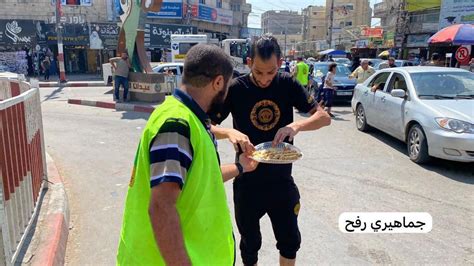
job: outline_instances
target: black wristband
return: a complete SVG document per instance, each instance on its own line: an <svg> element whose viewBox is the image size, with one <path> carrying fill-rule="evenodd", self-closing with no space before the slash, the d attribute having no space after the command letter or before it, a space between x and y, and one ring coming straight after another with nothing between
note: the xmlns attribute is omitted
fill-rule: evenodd
<svg viewBox="0 0 474 266"><path fill-rule="evenodd" d="M241 162L236 162L235 164L239 172L239 175L237 176L241 176L244 172L243 166L239 163Z"/></svg>

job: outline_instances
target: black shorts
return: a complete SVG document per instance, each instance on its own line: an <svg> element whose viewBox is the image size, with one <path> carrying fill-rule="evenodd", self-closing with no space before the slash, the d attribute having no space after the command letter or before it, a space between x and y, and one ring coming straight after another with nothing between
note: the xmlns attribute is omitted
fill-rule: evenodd
<svg viewBox="0 0 474 266"><path fill-rule="evenodd" d="M300 207L300 197L298 189L292 178L280 179L276 178L272 181L263 183L252 182L244 177L239 177L234 182L234 195L235 215L238 228L241 236L240 247L241 254L244 265L254 265L258 260L258 252L261 246L262 240L259 223L261 218L267 213L271 221L275 237L277 241L277 248L280 252L280 255L288 259L292 259L296 258L296 254L300 247L301 237L298 227L297 220Z"/></svg>

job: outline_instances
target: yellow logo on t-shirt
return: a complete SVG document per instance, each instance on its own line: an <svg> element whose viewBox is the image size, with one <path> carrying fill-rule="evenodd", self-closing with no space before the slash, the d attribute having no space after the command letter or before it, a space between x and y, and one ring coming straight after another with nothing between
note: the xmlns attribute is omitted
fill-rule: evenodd
<svg viewBox="0 0 474 266"><path fill-rule="evenodd" d="M264 131L268 131L274 128L280 120L281 114L280 110L277 104L272 101L268 100L262 100L255 104L250 115L251 123L257 128Z"/></svg>

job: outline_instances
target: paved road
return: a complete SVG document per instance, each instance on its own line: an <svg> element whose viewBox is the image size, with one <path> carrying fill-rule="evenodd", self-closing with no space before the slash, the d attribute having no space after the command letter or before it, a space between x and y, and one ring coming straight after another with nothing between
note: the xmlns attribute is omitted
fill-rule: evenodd
<svg viewBox="0 0 474 266"><path fill-rule="evenodd" d="M425 166L420 166L411 162L406 155L404 144L378 131L374 131L368 134L359 132L355 129L353 116L348 106L333 108L338 116L331 126L316 132L304 132L297 136L296 145L302 148L305 158L294 165L294 177L300 189L302 204L300 215L300 224L303 241L298 260L300 265L329 264L372 264L376 263L409 264L419 263L440 264L474 264L474 206L474 164L463 164L437 160ZM141 131L146 123L147 115L81 106L67 105L67 98L93 95L106 90L99 88L67 88L59 90L52 89L41 89L46 100L43 104L43 115L47 150L57 162L64 177L71 206L72 227L67 250L67 265L114 265L124 200L135 150ZM337 223L340 213L349 211L376 211L427 212L433 216L433 230L427 234L344 234L339 231ZM263 218L261 224L264 239L260 257L260 265L277 265L278 255L268 217ZM234 149L225 141L221 141L219 149L223 162L232 162ZM227 188L229 203L232 207L232 190L229 182ZM229 118L223 125L231 126ZM303 118L296 113L297 120Z"/></svg>

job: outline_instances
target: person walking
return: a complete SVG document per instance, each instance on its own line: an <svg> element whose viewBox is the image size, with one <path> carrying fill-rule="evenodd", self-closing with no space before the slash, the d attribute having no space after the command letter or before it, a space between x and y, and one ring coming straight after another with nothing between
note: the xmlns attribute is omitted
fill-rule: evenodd
<svg viewBox="0 0 474 266"><path fill-rule="evenodd" d="M111 65L115 75L114 82L114 100L121 103L120 96L120 86L122 85L124 89L123 100L124 102L129 101L127 97L129 88L129 82L128 77L131 66L130 60L129 59L128 52L123 52L120 57L115 57L110 59L109 61Z"/></svg>
<svg viewBox="0 0 474 266"><path fill-rule="evenodd" d="M334 85L334 81L337 69L337 64L335 63L331 63L328 67L328 72L325 78L324 83L323 90L324 106L325 106L328 113L331 117L335 117L331 112L333 102L334 94L334 90L335 92L336 88Z"/></svg>
<svg viewBox="0 0 474 266"><path fill-rule="evenodd" d="M44 79L45 81L49 81L50 73L51 62L49 58L49 56L46 56L44 60L43 60L41 64L44 74Z"/></svg>
<svg viewBox="0 0 474 266"><path fill-rule="evenodd" d="M375 69L373 67L369 66L369 61L367 60L362 60L361 62L361 66L360 66L352 72L352 74L348 77L352 78L356 78L358 84L362 83L375 73Z"/></svg>
<svg viewBox="0 0 474 266"><path fill-rule="evenodd" d="M331 119L307 92L300 83L295 81L287 75L277 72L282 63L280 46L274 36L268 35L253 39L250 50L250 55L247 62L250 69L250 73L234 79L229 89L229 93L224 104L217 113L210 115L214 123L219 124L232 114L234 129L227 129L216 126L212 131L218 136L228 138L234 145L238 154L249 152L253 149L253 145L271 141L275 146L284 141L292 144L295 136L302 131L316 130L331 123ZM297 221L300 207L300 196L292 175L292 164L277 165L273 164L260 164L254 172L244 174L235 179L233 186L234 194L235 217L241 237L240 248L243 265L255 265L258 261L258 254L262 241L259 222L266 213L270 218L280 256L280 265L294 265L297 253L300 247L301 239ZM309 113L310 117L294 122L293 117L293 106L302 112Z"/></svg>
<svg viewBox="0 0 474 266"><path fill-rule="evenodd" d="M211 124L207 113L225 100L233 70L231 59L218 46L199 44L189 50L184 63L183 86L161 104L151 115L143 132L136 155L132 175L127 194L117 257L117 265L234 265L235 255L232 222L227 204L224 182L235 177L254 170L259 165L245 154L240 155L238 163L220 165L215 136L210 132Z"/></svg>
<svg viewBox="0 0 474 266"><path fill-rule="evenodd" d="M298 57L297 59L297 63L295 69L295 77L298 82L305 88L308 89L308 84L309 66L304 62L302 57Z"/></svg>

